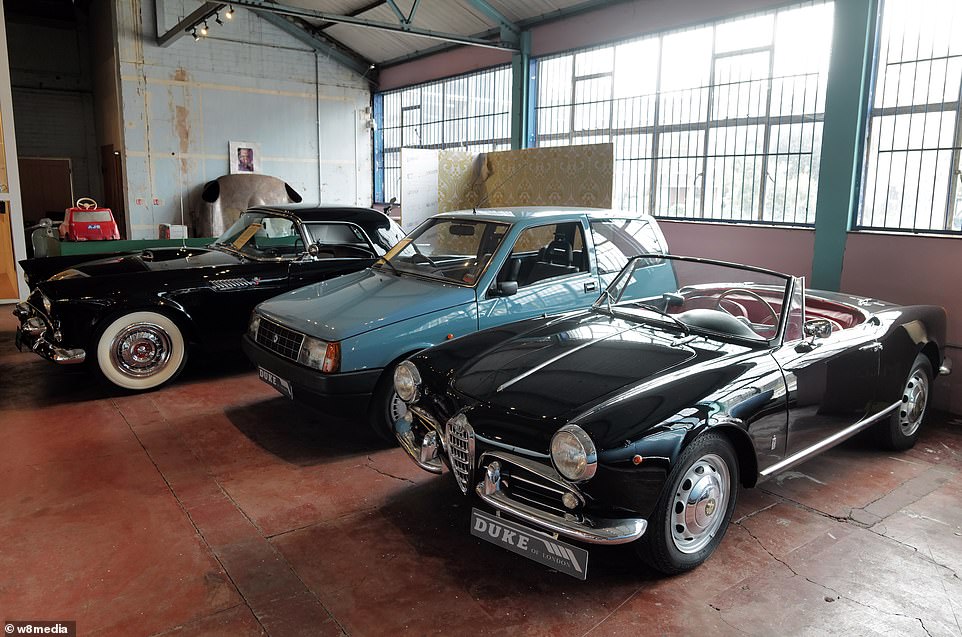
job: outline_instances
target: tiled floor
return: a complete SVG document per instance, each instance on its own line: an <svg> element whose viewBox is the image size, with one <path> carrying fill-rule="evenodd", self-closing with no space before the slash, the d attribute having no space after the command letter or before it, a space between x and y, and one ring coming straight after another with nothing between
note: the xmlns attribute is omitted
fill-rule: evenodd
<svg viewBox="0 0 962 637"><path fill-rule="evenodd" d="M756 489L741 492L735 523L717 552L704 566L685 576L662 579L637 563L630 547L592 548L590 578L585 584L477 540L467 532L471 502L461 496L447 474L440 478L421 472L397 450L375 445L360 423L335 420L303 411L257 380L240 359L219 363L197 361L174 386L147 395L124 395L106 389L77 368L60 368L13 349L14 318L0 306L0 619L76 619L80 635L387 635L404 634L647 635L827 635L962 635L962 421L936 413L915 450L898 455L876 450L869 440L856 439Z"/></svg>

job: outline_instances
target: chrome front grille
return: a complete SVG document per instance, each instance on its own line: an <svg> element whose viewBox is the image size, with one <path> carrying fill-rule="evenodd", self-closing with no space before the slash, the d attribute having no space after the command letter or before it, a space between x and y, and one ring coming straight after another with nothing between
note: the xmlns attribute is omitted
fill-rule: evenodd
<svg viewBox="0 0 962 637"><path fill-rule="evenodd" d="M461 413L448 420L446 427L446 443L445 447L451 468L457 483L462 492L467 494L472 482L475 459L475 434L466 417Z"/></svg>
<svg viewBox="0 0 962 637"><path fill-rule="evenodd" d="M504 487L507 494L513 498L539 508L556 514L563 515L571 512L564 506L562 498L567 490L537 474L520 466L509 466L505 473Z"/></svg>
<svg viewBox="0 0 962 637"><path fill-rule="evenodd" d="M262 317L259 326L256 337L256 342L263 347L285 358L296 361L304 339L304 335L280 325Z"/></svg>

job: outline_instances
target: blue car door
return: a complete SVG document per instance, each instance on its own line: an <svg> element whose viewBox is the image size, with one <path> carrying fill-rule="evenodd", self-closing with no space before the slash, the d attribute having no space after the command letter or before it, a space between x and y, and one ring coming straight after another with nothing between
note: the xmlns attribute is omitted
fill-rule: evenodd
<svg viewBox="0 0 962 637"><path fill-rule="evenodd" d="M479 330L544 314L552 314L587 308L599 295L597 275L591 271L591 259L585 239L583 222L579 221L552 223L526 228L517 237L498 273L493 288L479 293ZM496 287L504 282L517 283L517 292L507 295L500 293Z"/></svg>

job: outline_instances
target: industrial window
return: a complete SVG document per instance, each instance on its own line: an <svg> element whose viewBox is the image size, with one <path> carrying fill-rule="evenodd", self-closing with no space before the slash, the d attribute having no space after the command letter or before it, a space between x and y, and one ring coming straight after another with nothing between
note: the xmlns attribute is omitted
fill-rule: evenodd
<svg viewBox="0 0 962 637"><path fill-rule="evenodd" d="M616 44L537 60L536 142L540 147L612 141L615 151L615 206L644 211L660 217L809 225L814 221L825 90L832 31L833 6L830 2L801 5L681 31L662 33Z"/></svg>
<svg viewBox="0 0 962 637"><path fill-rule="evenodd" d="M962 4L957 0L885 0L883 4L874 93L868 128L868 146L864 172L863 201L856 226L866 229L904 230L947 233L962 231L962 187L960 169L960 149L962 145L962 113L960 109L960 85L962 81Z"/></svg>
<svg viewBox="0 0 962 637"><path fill-rule="evenodd" d="M510 114L512 70L507 66L382 93L377 98L382 100L378 129L375 134L375 159L380 178L376 180L376 197L383 202L395 197L400 198L400 148L431 148L436 149L459 148L474 152L510 149Z"/></svg>

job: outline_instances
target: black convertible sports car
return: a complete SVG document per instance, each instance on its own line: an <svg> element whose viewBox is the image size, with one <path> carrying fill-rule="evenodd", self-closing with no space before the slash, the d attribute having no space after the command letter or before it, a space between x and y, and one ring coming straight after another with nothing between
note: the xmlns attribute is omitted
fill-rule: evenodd
<svg viewBox="0 0 962 637"><path fill-rule="evenodd" d="M642 559L659 571L678 574L707 560L727 530L739 484L750 487L872 426L886 447L903 450L915 444L929 401L934 375L952 369L944 354L946 311L934 306L900 306L872 299L804 289L804 280L766 270L688 257L635 257L589 311L528 320L466 336L415 355L395 371L395 389L410 408L394 425L400 444L420 467L439 474L446 464L464 494L476 494L486 507L472 511L471 533L579 578L587 576L587 551L557 538L600 544L634 543Z"/></svg>
<svg viewBox="0 0 962 637"><path fill-rule="evenodd" d="M402 238L404 233L386 214L372 209L295 205L287 207L259 207L248 210L219 238L205 248L163 248L115 254L94 260L88 255L34 259L21 262L31 293L13 312L20 318L16 344L57 363L79 363L90 358L106 379L120 387L132 390L148 390L174 380L186 363L189 343L212 349L238 348L253 306L271 297L304 285L365 268Z"/></svg>

